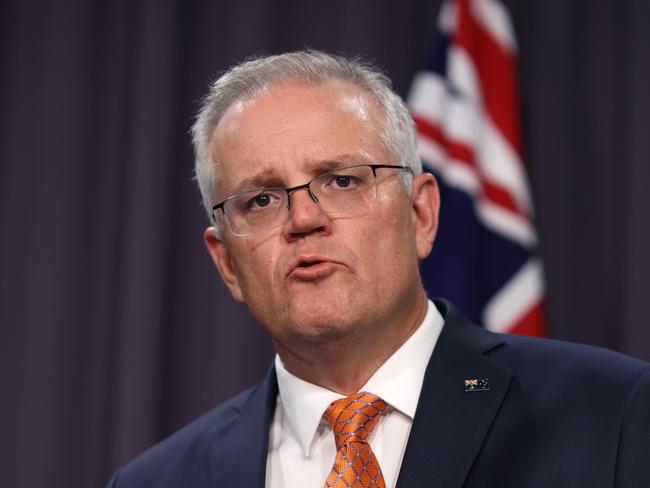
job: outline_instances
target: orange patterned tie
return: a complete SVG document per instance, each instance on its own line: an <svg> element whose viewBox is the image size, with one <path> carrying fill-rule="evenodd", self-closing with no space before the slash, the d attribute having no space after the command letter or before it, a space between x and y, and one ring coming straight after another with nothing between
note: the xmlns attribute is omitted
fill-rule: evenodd
<svg viewBox="0 0 650 488"><path fill-rule="evenodd" d="M377 396L364 392L360 392L348 397L332 402L323 416L333 427L337 451L333 467L325 483L325 488L385 488L385 483L378 462L367 441L368 437L379 420L387 405Z"/></svg>

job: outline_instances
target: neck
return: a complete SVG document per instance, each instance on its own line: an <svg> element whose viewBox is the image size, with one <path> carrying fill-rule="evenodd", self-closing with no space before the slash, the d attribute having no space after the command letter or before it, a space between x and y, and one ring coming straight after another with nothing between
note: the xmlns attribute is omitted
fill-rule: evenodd
<svg viewBox="0 0 650 488"><path fill-rule="evenodd" d="M388 317L381 323L373 324L373 327L363 328L350 335L323 343L294 344L289 346L274 340L274 345L287 370L301 379L347 396L357 392L379 368L417 329L425 317L428 305L425 293L422 289L409 307Z"/></svg>

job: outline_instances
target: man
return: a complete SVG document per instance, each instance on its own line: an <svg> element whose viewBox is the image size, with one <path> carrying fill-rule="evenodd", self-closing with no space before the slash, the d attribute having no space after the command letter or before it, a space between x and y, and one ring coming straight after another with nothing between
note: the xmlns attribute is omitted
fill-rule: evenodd
<svg viewBox="0 0 650 488"><path fill-rule="evenodd" d="M261 384L223 404L134 460L112 478L111 487L397 487L611 487L650 487L650 365L607 351L552 341L494 334L472 325L446 301L429 302L418 273L418 262L430 253L437 228L439 197L434 177L421 171L413 124L402 101L391 90L387 79L370 67L320 52L306 51L252 60L231 69L213 84L193 128L197 179L214 226L205 231L205 242L216 267L235 299L246 303L260 324L269 331L278 354L273 368Z"/></svg>

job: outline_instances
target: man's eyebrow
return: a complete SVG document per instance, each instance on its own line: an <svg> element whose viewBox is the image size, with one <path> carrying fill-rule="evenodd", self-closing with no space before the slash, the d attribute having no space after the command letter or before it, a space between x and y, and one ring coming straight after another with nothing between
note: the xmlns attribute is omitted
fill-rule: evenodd
<svg viewBox="0 0 650 488"><path fill-rule="evenodd" d="M258 173L249 177L245 178L235 186L233 194L252 189L274 187L284 187L285 183L284 181L273 168L266 168Z"/></svg>
<svg viewBox="0 0 650 488"><path fill-rule="evenodd" d="M275 169L271 167L266 167L256 174L245 178L234 187L232 194L236 194L245 191L255 189L276 187L283 188L287 186L287 182L279 175ZM342 154L328 159L307 162L305 165L314 176L348 166L356 164L367 164L369 161L364 158L357 155Z"/></svg>
<svg viewBox="0 0 650 488"><path fill-rule="evenodd" d="M332 158L330 158L313 163L313 168L316 168L320 172L326 172L357 164L368 164L371 162L366 158L356 155L343 154Z"/></svg>

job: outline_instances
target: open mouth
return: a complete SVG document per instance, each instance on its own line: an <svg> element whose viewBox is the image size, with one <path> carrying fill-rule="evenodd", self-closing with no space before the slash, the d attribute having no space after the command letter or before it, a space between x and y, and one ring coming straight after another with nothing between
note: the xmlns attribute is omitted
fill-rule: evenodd
<svg viewBox="0 0 650 488"><path fill-rule="evenodd" d="M308 260L302 261L298 263L297 268L308 268L326 262L326 261L315 259L311 260Z"/></svg>
<svg viewBox="0 0 650 488"><path fill-rule="evenodd" d="M317 256L303 256L294 264L289 273L292 277L308 281L321 279L326 277L335 272L338 267L336 262Z"/></svg>

